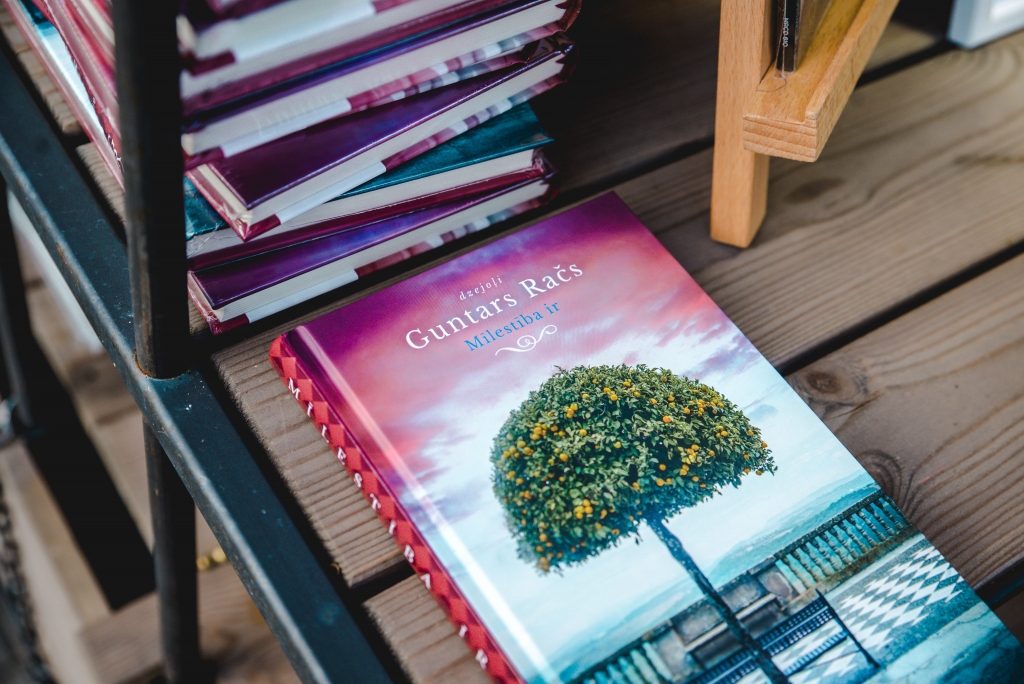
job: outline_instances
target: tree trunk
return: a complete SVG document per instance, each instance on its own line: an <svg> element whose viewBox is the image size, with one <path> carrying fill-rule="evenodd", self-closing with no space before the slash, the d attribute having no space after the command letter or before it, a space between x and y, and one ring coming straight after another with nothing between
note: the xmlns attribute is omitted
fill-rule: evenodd
<svg viewBox="0 0 1024 684"><path fill-rule="evenodd" d="M686 551L681 542L667 527L662 519L647 521L674 558L682 565L720 615L733 637L749 652L756 663L773 684L788 684L788 678L773 662L769 653L762 648L746 628Z"/></svg>

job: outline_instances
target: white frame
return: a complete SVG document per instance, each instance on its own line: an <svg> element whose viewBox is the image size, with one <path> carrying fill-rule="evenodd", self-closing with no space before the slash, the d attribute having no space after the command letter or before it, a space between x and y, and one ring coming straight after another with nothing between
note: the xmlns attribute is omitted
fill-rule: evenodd
<svg viewBox="0 0 1024 684"><path fill-rule="evenodd" d="M1024 29L1024 0L955 0L948 33L949 40L967 48L974 48L1020 29Z"/></svg>

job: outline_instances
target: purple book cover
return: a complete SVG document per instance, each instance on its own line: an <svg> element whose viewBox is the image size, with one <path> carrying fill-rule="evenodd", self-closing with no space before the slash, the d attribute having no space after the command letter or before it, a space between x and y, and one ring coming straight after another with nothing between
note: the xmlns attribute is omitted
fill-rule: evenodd
<svg viewBox="0 0 1024 684"><path fill-rule="evenodd" d="M555 25L534 29L417 71L341 99L337 104L339 113L324 113L316 122L304 124L300 117L293 119L293 127L308 128L321 122L415 96L428 91L516 65L524 64L536 56L536 42L552 35L558 30ZM200 117L187 124L183 130L183 146L188 135L197 133L209 125L252 115L254 120L267 119L267 114L259 109L273 100L283 98L306 98L319 99L306 91L323 86L340 77L344 73L330 73L299 84L292 84L275 92L260 92L257 97L249 98L240 106L213 111L215 115L205 119ZM185 155L185 170L225 157L221 142L219 146L202 149ZM352 65L345 73L357 72L366 65ZM278 137L285 137L290 131L283 131ZM265 135L266 142L271 139L269 135ZM389 53L383 59L392 57Z"/></svg>
<svg viewBox="0 0 1024 684"><path fill-rule="evenodd" d="M434 594L481 665L496 682L556 683L764 681L851 683L887 681L1016 683L1024 667L1024 648L739 330L616 196L605 195L324 315L281 336L271 348L271 362L401 547L423 585Z"/></svg>
<svg viewBox="0 0 1024 684"><path fill-rule="evenodd" d="M357 228L402 214L428 209L439 204L473 198L485 193L506 189L544 176L553 177L555 172L541 152L537 152L534 165L528 169L501 176L484 179L437 193L416 198L368 211L336 218L279 234L270 234L258 239L199 254L189 259L190 268L197 270L228 263L326 236ZM220 230L193 237L192 241L203 241L217 235Z"/></svg>
<svg viewBox="0 0 1024 684"><path fill-rule="evenodd" d="M201 269L193 272L194 280L201 288L211 306L215 309L271 286L403 235L488 201L506 195L537 181L527 180L514 185L387 218L351 229L344 229L329 235L225 264Z"/></svg>
<svg viewBox="0 0 1024 684"><path fill-rule="evenodd" d="M232 100L322 68L447 25L506 4L510 0L472 0L420 18L416 20L316 54L283 64L250 77L183 99L183 111L187 116L209 108L219 106ZM230 53L220 57L206 60L202 63L192 65L191 70L196 73L212 70L235 61ZM573 22L580 10L580 0L566 0L564 7L565 13L559 25L563 31Z"/></svg>
<svg viewBox="0 0 1024 684"><path fill-rule="evenodd" d="M282 82L274 84L266 82L266 74L246 80L246 91L258 84L255 91L235 94L231 101L224 101L225 93L240 88L235 84L227 84L217 88L218 98L223 102L215 107L208 105L201 111L193 113L187 103L185 109L186 116L191 116L191 121L186 122L187 130L195 130L208 123L270 100L287 96L359 71L376 64L397 58L404 54L459 35L483 25L515 14L549 0L515 0L489 12L474 15L435 30L411 37L406 40L397 40L379 49L367 51L322 67L299 72ZM551 34L560 29L556 26L552 26Z"/></svg>
<svg viewBox="0 0 1024 684"><path fill-rule="evenodd" d="M555 37L540 42L534 57L525 64L514 66L348 116L335 119L226 159L221 159L187 173L189 178L212 205L245 240L252 236L251 227L230 212L222 194L199 174L200 169L209 169L245 208L251 209L268 200L343 163L367 153L390 139L420 126L450 110L535 68L540 68L554 60L565 65L556 79L562 81L571 65L572 43L563 38ZM415 154L423 153L445 138L434 136L413 145ZM402 154L383 160L384 169L408 160L410 154ZM273 217L263 221L258 233L279 225L279 221Z"/></svg>

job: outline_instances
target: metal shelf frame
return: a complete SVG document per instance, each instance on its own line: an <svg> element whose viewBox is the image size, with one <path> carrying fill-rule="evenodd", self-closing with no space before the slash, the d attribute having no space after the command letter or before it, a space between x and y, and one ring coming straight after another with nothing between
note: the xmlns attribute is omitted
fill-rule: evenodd
<svg viewBox="0 0 1024 684"><path fill-rule="evenodd" d="M194 683L210 677L209 668L198 659L193 509L194 499L301 679L306 682L380 684L401 678L359 611L357 600L336 586L247 444L253 440L236 423L200 370L199 350L189 336L186 302L178 79L179 61L173 27L177 4L166 0L150 3L115 0L114 8L128 220L126 249L77 160L23 81L12 55L4 48L0 64L0 209L6 218L6 188L22 205L145 416L152 505L157 533L154 562L160 594L165 670L168 681ZM27 330L28 321L7 319L7 326ZM13 235L2 235L0 245L13 245ZM0 231L10 232L9 222L0 220ZM16 305L0 311L28 311Z"/></svg>

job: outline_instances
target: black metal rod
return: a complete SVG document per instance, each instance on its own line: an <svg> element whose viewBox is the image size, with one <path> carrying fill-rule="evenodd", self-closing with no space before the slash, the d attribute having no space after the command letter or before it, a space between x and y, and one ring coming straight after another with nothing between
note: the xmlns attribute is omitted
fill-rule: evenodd
<svg viewBox="0 0 1024 684"><path fill-rule="evenodd" d="M31 429L34 425L27 381L24 374L22 354L34 346L21 270L9 213L6 182L0 175L0 346L7 383L7 390L14 406L13 417L19 424L20 430Z"/></svg>
<svg viewBox="0 0 1024 684"><path fill-rule="evenodd" d="M113 0L122 162L125 180L129 266L131 274L137 363L145 374L161 379L181 375L190 365L183 193L182 188L181 107L178 83L181 66L176 37L177 2L162 0L143 2L136 0Z"/></svg>
<svg viewBox="0 0 1024 684"><path fill-rule="evenodd" d="M208 665L201 660L199 643L195 521L195 504L149 425L144 428L146 457L154 538L154 564L160 612L162 649L164 661L165 677L170 684L200 684L211 679Z"/></svg>

